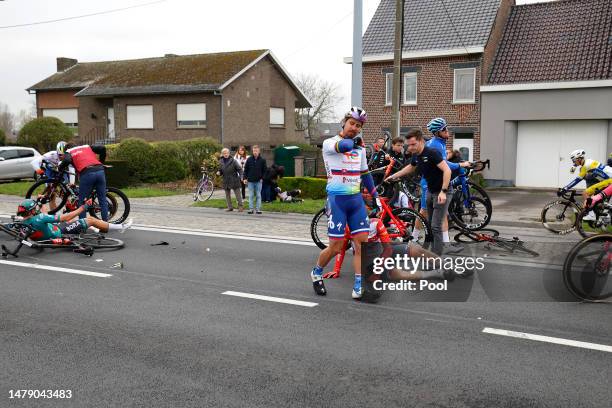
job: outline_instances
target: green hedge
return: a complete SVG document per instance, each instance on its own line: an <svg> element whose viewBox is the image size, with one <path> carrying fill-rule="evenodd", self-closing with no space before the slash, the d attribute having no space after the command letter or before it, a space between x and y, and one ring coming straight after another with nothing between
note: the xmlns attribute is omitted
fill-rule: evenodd
<svg viewBox="0 0 612 408"><path fill-rule="evenodd" d="M129 138L124 140L119 144L107 146L107 153L110 160L119 160L127 163L127 177L130 184L141 183L167 182L183 179L190 175L199 177L201 163L215 163L214 154L220 151L221 146L210 138L205 138L182 141L149 143L142 139L136 138Z"/></svg>
<svg viewBox="0 0 612 408"><path fill-rule="evenodd" d="M327 180L323 179L308 177L285 177L280 179L278 183L282 190L300 189L302 191L301 198L321 199L326 197L326 190Z"/></svg>

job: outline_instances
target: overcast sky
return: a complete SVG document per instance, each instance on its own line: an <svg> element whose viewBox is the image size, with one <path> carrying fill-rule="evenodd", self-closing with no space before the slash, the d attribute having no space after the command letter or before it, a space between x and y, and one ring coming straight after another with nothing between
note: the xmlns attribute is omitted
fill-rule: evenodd
<svg viewBox="0 0 612 408"><path fill-rule="evenodd" d="M152 3L141 7L77 19L15 28L0 28L0 48L2 55L0 66L0 102L8 104L13 112L29 108L32 98L24 89L56 72L56 56L75 58L82 62L140 58L162 56L167 53L189 54L257 49L271 49L291 74L304 73L314 74L340 85L345 105L350 105L350 65L344 64L342 59L352 54L352 16L353 0L311 0L307 1L287 0L168 0L156 2L152 0L107 0L102 3L78 0L0 0L0 27L45 21ZM380 0L363 0L364 32ZM543 0L517 0L517 4L535 2Z"/></svg>

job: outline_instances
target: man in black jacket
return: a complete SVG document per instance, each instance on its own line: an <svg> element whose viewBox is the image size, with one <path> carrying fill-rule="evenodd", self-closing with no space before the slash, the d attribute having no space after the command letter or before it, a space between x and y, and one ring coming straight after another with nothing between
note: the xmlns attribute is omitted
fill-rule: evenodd
<svg viewBox="0 0 612 408"><path fill-rule="evenodd" d="M257 214L261 214L261 199L262 181L267 168L265 159L260 156L260 149L258 145L254 145L252 148L252 155L246 161L244 169L244 183L247 184L249 193L249 209L248 214L253 214L253 209L254 193L256 196L256 204L255 209Z"/></svg>

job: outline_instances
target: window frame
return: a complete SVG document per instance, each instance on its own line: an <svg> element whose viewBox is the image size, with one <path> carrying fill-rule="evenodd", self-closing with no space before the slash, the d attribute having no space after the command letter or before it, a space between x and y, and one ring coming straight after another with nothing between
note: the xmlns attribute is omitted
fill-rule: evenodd
<svg viewBox="0 0 612 408"><path fill-rule="evenodd" d="M471 67L469 68L458 68L454 69L453 95L453 104L476 104L476 67ZM464 72L471 71L473 74L473 90L471 99L457 99L457 75L460 70Z"/></svg>
<svg viewBox="0 0 612 408"><path fill-rule="evenodd" d="M385 73L385 105L383 106L392 106L392 97L393 91L392 87L393 85L393 74L392 72ZM389 78L391 78L390 82Z"/></svg>
<svg viewBox="0 0 612 408"><path fill-rule="evenodd" d="M269 122L269 126L272 128L285 128L286 124L286 111L285 107L278 107L270 106L269 112L270 114ZM276 123L272 123L272 115L273 109L278 109L283 111L283 122L282 124Z"/></svg>
<svg viewBox="0 0 612 408"><path fill-rule="evenodd" d="M207 128L207 104L204 102L189 102L185 103L176 103L176 129L203 129ZM179 118L179 105L204 105L204 119L200 120L180 121ZM181 124L181 122L198 122L194 124Z"/></svg>
<svg viewBox="0 0 612 408"><path fill-rule="evenodd" d="M414 106L418 104L418 72L404 72L403 75L403 101L403 105ZM406 79L409 77L414 77L415 81L415 97L414 101L408 101L406 98L406 90L407 92Z"/></svg>
<svg viewBox="0 0 612 408"><path fill-rule="evenodd" d="M126 104L126 130L154 130L155 128L154 113L154 108L153 104ZM131 107L151 107L151 127L130 127L129 124L129 108Z"/></svg>

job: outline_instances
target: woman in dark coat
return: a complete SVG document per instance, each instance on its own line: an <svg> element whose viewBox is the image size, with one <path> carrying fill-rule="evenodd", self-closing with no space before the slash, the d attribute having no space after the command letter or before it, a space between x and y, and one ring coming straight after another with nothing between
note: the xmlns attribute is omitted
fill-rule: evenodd
<svg viewBox="0 0 612 408"><path fill-rule="evenodd" d="M231 157L229 149L225 148L221 151L222 155L220 159L220 168L219 172L223 177L222 187L225 191L227 207L226 211L233 211L233 206L231 198L231 191L233 190L238 203L238 211L242 212L244 208L243 205L243 201L240 189L241 188L243 173L241 165L235 159Z"/></svg>

